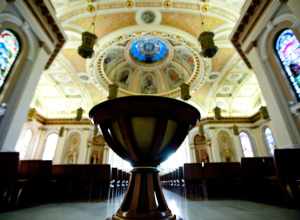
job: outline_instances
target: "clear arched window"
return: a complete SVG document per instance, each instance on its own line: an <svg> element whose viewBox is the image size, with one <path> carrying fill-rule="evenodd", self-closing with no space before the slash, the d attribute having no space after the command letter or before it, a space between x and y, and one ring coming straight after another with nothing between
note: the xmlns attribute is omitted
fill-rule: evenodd
<svg viewBox="0 0 300 220"><path fill-rule="evenodd" d="M241 142L243 153L245 157L254 157L253 147L249 136L246 132L240 132L239 137Z"/></svg>
<svg viewBox="0 0 300 220"><path fill-rule="evenodd" d="M4 30L0 32L0 91L1 91L9 75L11 69L16 60L18 55L20 51L20 43L17 37L12 31L8 30Z"/></svg>
<svg viewBox="0 0 300 220"><path fill-rule="evenodd" d="M44 151L43 156L43 160L52 160L54 156L55 152L59 137L58 134L54 133L53 133L49 135L48 136L45 143Z"/></svg>
<svg viewBox="0 0 300 220"><path fill-rule="evenodd" d="M16 146L15 150L20 153L19 154L20 159L24 159L26 153L30 143L32 139L33 134L31 129L27 129L24 134L25 135L23 135L19 138L17 143Z"/></svg>
<svg viewBox="0 0 300 220"><path fill-rule="evenodd" d="M291 29L285 29L280 33L276 39L275 44L275 50L278 57L281 63L287 78L293 90L298 101L300 101L300 44L294 33Z"/></svg>
<svg viewBox="0 0 300 220"><path fill-rule="evenodd" d="M268 128L265 128L264 132L265 140L267 147L268 150L271 156L272 154L273 156L275 147L275 142L271 129L267 127Z"/></svg>

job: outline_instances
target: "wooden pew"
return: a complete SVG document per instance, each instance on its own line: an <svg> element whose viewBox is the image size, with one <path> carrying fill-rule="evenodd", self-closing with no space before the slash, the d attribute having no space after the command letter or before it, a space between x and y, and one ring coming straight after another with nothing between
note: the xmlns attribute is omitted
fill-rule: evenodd
<svg viewBox="0 0 300 220"><path fill-rule="evenodd" d="M241 167L240 163L236 162L219 162L215 163L204 163L203 169L204 173L205 198L216 197L236 198L240 196L241 182Z"/></svg>
<svg viewBox="0 0 300 220"><path fill-rule="evenodd" d="M260 201L269 202L280 202L281 198L277 197L280 195L280 189L278 179L276 178L275 171L274 161L272 157L254 157L252 158L242 158L241 162L242 168L242 176L244 188L245 195L248 199L252 199Z"/></svg>
<svg viewBox="0 0 300 220"><path fill-rule="evenodd" d="M13 207L14 200L15 198L16 184L18 172L19 157L19 153L17 152L0 152L0 211L3 211L9 209Z"/></svg>
<svg viewBox="0 0 300 220"><path fill-rule="evenodd" d="M274 154L277 173L278 179L279 177L280 184L284 193L286 202L291 202L299 206L300 200L300 150L299 148L297 148L292 149L275 149Z"/></svg>
<svg viewBox="0 0 300 220"><path fill-rule="evenodd" d="M110 165L105 164L101 165L78 164L74 165L53 165L52 170L52 174L55 181L57 195L56 196L57 200L61 201L85 200L89 200L102 199L107 198L109 192L109 188L111 177L111 172Z"/></svg>
<svg viewBox="0 0 300 220"><path fill-rule="evenodd" d="M204 175L203 164L199 163L187 163L185 164L184 165L183 170L185 186L186 194L187 197L193 198L201 196L205 196L204 179Z"/></svg>
<svg viewBox="0 0 300 220"><path fill-rule="evenodd" d="M48 202L50 199L51 194L48 192L51 192L51 177L52 161L40 160L21 160L19 164L18 184L18 188L17 205L22 206L28 206Z"/></svg>

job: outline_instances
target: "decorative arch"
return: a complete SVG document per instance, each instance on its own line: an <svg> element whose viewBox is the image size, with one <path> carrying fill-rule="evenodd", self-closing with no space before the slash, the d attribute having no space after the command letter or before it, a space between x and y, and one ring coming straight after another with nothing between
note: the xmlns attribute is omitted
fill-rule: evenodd
<svg viewBox="0 0 300 220"><path fill-rule="evenodd" d="M43 155L42 159L45 160L53 160L59 137L60 136L56 133L49 133L47 137L45 142Z"/></svg>
<svg viewBox="0 0 300 220"><path fill-rule="evenodd" d="M273 72L275 74L270 74L270 79L276 88L276 85L279 86L283 93L283 98L287 100L287 102L293 102L297 99L293 94L292 88L290 86L282 65L274 48L278 35L283 31L287 29L291 29L299 40L300 38L300 24L298 20L295 16L290 14L285 13L280 15L275 18L269 23L268 27L261 37L259 44L262 45L259 49L259 53L262 59L267 63L266 68Z"/></svg>
<svg viewBox="0 0 300 220"><path fill-rule="evenodd" d="M19 41L21 48L17 57L10 71L14 73L9 75L7 78L5 84L0 90L0 101L6 99L10 96L12 90L16 84L25 65L28 60L33 60L36 53L36 49L38 46L35 40L36 37L31 30L29 25L18 17L8 13L1 13L0 18L1 23L0 32L5 30L9 30L13 32L17 37Z"/></svg>
<svg viewBox="0 0 300 220"><path fill-rule="evenodd" d="M17 34L13 31L9 29L5 29L1 31L0 32L0 92L1 92L8 78L11 73L11 70L17 59L20 53L21 49L21 43Z"/></svg>
<svg viewBox="0 0 300 220"><path fill-rule="evenodd" d="M220 153L221 160L225 162L230 162L235 161L236 157L235 149L234 149L232 137L231 138L230 134L226 131L223 130L218 133L217 137Z"/></svg>
<svg viewBox="0 0 300 220"><path fill-rule="evenodd" d="M289 28L286 28L279 32L275 39L274 46L275 52L283 70L284 70L285 76L288 81L293 92L298 102L300 101L300 43L295 34L293 30Z"/></svg>
<svg viewBox="0 0 300 220"><path fill-rule="evenodd" d="M81 136L79 132L75 131L70 133L64 147L65 147L63 158L63 162L67 164L76 164L78 160L79 150L79 149L81 142Z"/></svg>
<svg viewBox="0 0 300 220"><path fill-rule="evenodd" d="M210 159L208 151L208 146L207 141L204 135L198 134L197 133L194 137L194 143L196 155L196 161L199 162L203 162L207 163L211 160Z"/></svg>

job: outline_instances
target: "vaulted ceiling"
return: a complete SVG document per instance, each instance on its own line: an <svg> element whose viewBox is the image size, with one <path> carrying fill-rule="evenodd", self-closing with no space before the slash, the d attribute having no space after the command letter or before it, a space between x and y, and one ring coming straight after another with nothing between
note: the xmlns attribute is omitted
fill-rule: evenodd
<svg viewBox="0 0 300 220"><path fill-rule="evenodd" d="M223 108L223 115L230 116L249 116L256 112L260 106L264 104L254 73L248 69L232 46L229 37L242 9L243 0L212 0L203 2L198 0L101 0L92 2L96 9L94 13L87 12L87 1L81 0L52 0L60 24L64 29L68 39L64 47L50 68L43 73L33 100L32 105L39 113L48 118L75 118L77 108L82 107L86 118L89 110L94 105L107 99L107 85L116 79L115 75L122 72L124 68L133 72L128 84L120 86L122 90L119 95L126 95L144 93L141 89L142 77L133 76L137 72L145 72L142 66L130 66L126 61L126 42L140 35L152 35L167 40L172 46L174 53L174 59L170 59L168 64L172 70L164 69L151 70L155 76L163 80L157 80L157 94L178 97L179 83L165 78L164 74L173 71L180 76L187 76L179 78L190 83L192 97L189 102L198 106L202 112L202 116L212 115L212 109L216 106ZM95 56L91 59L85 60L78 55L77 50L81 43L81 32L91 29L91 23L94 19L96 23L95 32L98 38L95 48ZM199 34L204 31L211 31L215 33L215 43L220 48L215 57L211 59L200 57L201 48L197 40ZM115 49L122 45L124 45L120 64L111 67L103 66L100 71L99 66L104 65L101 59L106 56L113 55ZM190 51L193 68L190 73L183 57L175 58L176 54L185 51ZM151 17L147 16L147 11L151 11Z"/></svg>

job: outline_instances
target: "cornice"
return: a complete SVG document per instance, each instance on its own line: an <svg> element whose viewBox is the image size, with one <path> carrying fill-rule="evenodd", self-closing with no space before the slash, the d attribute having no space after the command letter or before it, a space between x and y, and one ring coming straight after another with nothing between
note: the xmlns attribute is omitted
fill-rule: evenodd
<svg viewBox="0 0 300 220"><path fill-rule="evenodd" d="M46 118L34 110L31 109L29 112L28 120L32 120L34 119L38 122L44 125L92 125L92 122L88 119L83 119L79 121L76 120L71 118L66 119L62 118L52 119ZM214 117L210 117L199 120L201 125L212 124L236 124L251 123L255 123L260 120L263 119L261 112L257 112L257 113L249 117L221 117L221 119L215 119ZM266 119L264 120L268 120L270 119Z"/></svg>
<svg viewBox="0 0 300 220"><path fill-rule="evenodd" d="M249 61L242 48L242 45L245 40L260 18L261 16L265 11L265 10L272 1L268 0L252 0L252 1L245 10L244 14L242 15L237 24L231 36L231 41L237 50L241 57L249 68L253 68L252 67Z"/></svg>
<svg viewBox="0 0 300 220"><path fill-rule="evenodd" d="M51 5L48 6L44 0L24 0L24 2L27 6L28 8L37 20L44 31L55 46L55 47L47 63L46 64L45 69L49 68L49 67L63 46L66 40L63 32L61 28L58 24L55 18L50 11L48 7L53 6Z"/></svg>
<svg viewBox="0 0 300 220"><path fill-rule="evenodd" d="M46 118L37 112L35 111L33 111L35 113L31 113L30 117L29 115L29 120L35 119L38 122L44 125L92 125L92 122L88 119L83 119L79 121L71 118L64 118L58 119L60 118L54 119L50 119ZM31 111L28 112L32 112L32 110Z"/></svg>
<svg viewBox="0 0 300 220"><path fill-rule="evenodd" d="M215 119L214 117L210 117L203 119L200 120L200 124L202 125L211 124L235 124L250 123L254 123L262 119L261 113L259 112L258 112L253 115L249 117L221 117L221 119Z"/></svg>

